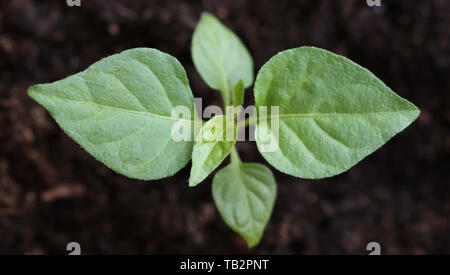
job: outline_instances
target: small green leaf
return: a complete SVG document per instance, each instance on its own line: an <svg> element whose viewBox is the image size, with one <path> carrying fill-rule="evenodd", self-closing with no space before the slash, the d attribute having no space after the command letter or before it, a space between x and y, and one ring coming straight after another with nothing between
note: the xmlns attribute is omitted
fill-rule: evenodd
<svg viewBox="0 0 450 275"><path fill-rule="evenodd" d="M242 80L239 80L236 84L233 91L233 106L239 106L243 105L244 101L244 95L245 91L244 88L244 84Z"/></svg>
<svg viewBox="0 0 450 275"><path fill-rule="evenodd" d="M199 133L193 149L192 158L192 167L190 175L189 184L191 187L195 186L201 182L230 154L231 150L236 142L236 124L232 121L228 120L228 126L225 116L220 115L214 117L204 124Z"/></svg>
<svg viewBox="0 0 450 275"><path fill-rule="evenodd" d="M324 178L344 172L380 147L391 138L410 124L418 117L420 111L411 103L396 94L370 72L346 58L321 49L310 47L302 47L281 52L269 60L262 68L258 74L255 86L255 104L258 110L262 106L268 106L268 118L267 123L258 122L256 136L258 148L266 160L280 171L303 178ZM267 132L264 136L277 140L277 128L274 122L278 121L279 136L277 150L265 150L260 133ZM279 115L273 115L270 110L271 106L279 106Z"/></svg>
<svg viewBox="0 0 450 275"><path fill-rule="evenodd" d="M172 175L186 165L190 158L193 145L192 138L187 141L174 141L171 136L172 125L179 122L191 125L190 118L172 118L171 113L174 106L183 106L193 114L193 97L186 74L182 66L174 57L154 49L136 48L108 57L94 64L84 71L59 81L50 84L36 85L29 88L28 92L31 97L46 108L66 133L97 159L115 171L128 177L146 180L163 178Z"/></svg>
<svg viewBox="0 0 450 275"><path fill-rule="evenodd" d="M227 224L229 226L247 240L249 247L257 245L261 239L264 231L273 209L276 196L276 184L275 179L271 171L265 165L254 163L244 163L237 161L232 163L215 174L213 181L212 190L215 203L222 217Z"/></svg>
<svg viewBox="0 0 450 275"><path fill-rule="evenodd" d="M235 84L242 78L245 88L252 85L254 76L253 71L253 61L247 49L241 41L231 30L226 27L215 17L208 13L203 13L196 29L193 35L192 44L192 55L194 64L197 70L206 83L213 89L221 91L228 100L231 100L230 95Z"/></svg>

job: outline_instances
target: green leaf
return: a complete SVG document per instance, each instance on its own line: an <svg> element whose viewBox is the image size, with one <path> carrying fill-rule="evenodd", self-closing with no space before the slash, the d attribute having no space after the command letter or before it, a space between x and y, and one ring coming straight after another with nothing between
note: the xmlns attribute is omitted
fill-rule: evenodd
<svg viewBox="0 0 450 275"><path fill-rule="evenodd" d="M253 61L247 49L241 41L231 30L226 27L215 17L208 13L203 13L196 29L193 35L192 44L192 54L194 65L201 76L211 88L222 92L228 101L231 99L229 95L237 82L242 79L246 88L252 85L254 76L253 71Z"/></svg>
<svg viewBox="0 0 450 275"><path fill-rule="evenodd" d="M225 116L220 115L214 117L204 124L199 133L193 149L192 158L192 167L189 182L189 186L193 187L201 182L230 154L231 150L236 142L237 137L235 124L232 120L228 120L228 126Z"/></svg>
<svg viewBox="0 0 450 275"><path fill-rule="evenodd" d="M227 224L229 226L247 240L249 247L257 245L261 239L265 228L270 217L273 209L276 196L276 184L275 179L271 171L265 165L254 163L243 163L239 161L235 161L218 172L214 176L212 188L213 197L216 205L222 217Z"/></svg>
<svg viewBox="0 0 450 275"><path fill-rule="evenodd" d="M242 80L239 80L236 84L233 91L233 106L239 106L243 105L244 101L244 95L245 91L244 88L244 84Z"/></svg>
<svg viewBox="0 0 450 275"><path fill-rule="evenodd" d="M193 141L174 141L171 137L172 126L176 123L186 123L191 126L192 121L188 118L179 119L170 117L174 106L184 106L193 114L193 97L186 74L182 66L174 57L154 49L136 48L108 57L94 64L84 71L59 81L50 84L36 85L29 88L28 92L31 97L46 108L64 131L94 157L118 173L133 178L146 180L163 178L172 175L186 165L190 158L193 145Z"/></svg>
<svg viewBox="0 0 450 275"><path fill-rule="evenodd" d="M418 117L420 111L411 103L396 94L370 72L346 58L321 49L310 47L302 47L281 52L269 60L258 73L255 85L255 95L256 107L268 106L268 123L259 122L257 126L256 139L260 151L266 160L280 171L303 178L324 178L344 172L380 147L391 138L410 124ZM278 140L276 150L268 150L264 148L263 135L266 140ZM271 106L279 106L279 114L274 114L270 111ZM276 126L278 121L279 133Z"/></svg>

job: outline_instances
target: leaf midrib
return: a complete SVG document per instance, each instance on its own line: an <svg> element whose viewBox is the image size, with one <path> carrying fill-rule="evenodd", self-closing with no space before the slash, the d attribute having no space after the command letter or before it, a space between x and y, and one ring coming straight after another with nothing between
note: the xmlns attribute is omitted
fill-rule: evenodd
<svg viewBox="0 0 450 275"><path fill-rule="evenodd" d="M86 104L93 105L97 107L115 111L130 113L135 114L146 115L155 118L163 119L173 121L184 121L189 122L200 123L202 122L198 122L194 119L189 119L191 120L181 118L177 119L170 117L147 112L138 111L120 108L110 106L106 105L102 105L95 102L87 101L78 101L60 97L52 95L45 95L45 96L65 101L81 104Z"/></svg>
<svg viewBox="0 0 450 275"><path fill-rule="evenodd" d="M243 168L241 163L237 163L234 165L234 169L236 173L237 177L239 183L244 186L245 191L246 195L246 203L250 213L251 217L250 223L251 225L251 229L253 233L254 234L258 234L255 225L256 218L254 216L253 210L251 205L250 204L249 189L246 183L245 182L242 172L242 168Z"/></svg>
<svg viewBox="0 0 450 275"><path fill-rule="evenodd" d="M210 34L207 30L205 33L206 36L210 41L213 46L214 50L219 58L218 63L216 63L219 69L224 90L225 91L221 91L222 93L226 93L228 98L229 91L228 82L228 75L225 68L224 55L223 57L222 52L220 49L220 45L217 44L217 39L216 41L215 37L209 37Z"/></svg>
<svg viewBox="0 0 450 275"><path fill-rule="evenodd" d="M417 110L412 109L410 110L404 110L394 111L380 112L358 113L350 114L352 113L322 113L300 114L281 114L277 116L268 116L262 117L259 119L270 118L268 119L279 118L292 118L301 117L299 118L308 117L353 117L362 116L373 115L382 114L380 115L394 114L419 111Z"/></svg>

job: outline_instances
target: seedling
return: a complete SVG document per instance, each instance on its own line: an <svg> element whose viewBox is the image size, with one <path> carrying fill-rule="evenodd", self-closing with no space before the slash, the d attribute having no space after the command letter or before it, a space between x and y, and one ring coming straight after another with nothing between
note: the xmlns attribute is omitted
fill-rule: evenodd
<svg viewBox="0 0 450 275"><path fill-rule="evenodd" d="M30 87L28 92L31 97L47 109L64 131L94 157L119 174L140 180L155 180L173 175L193 159L189 186L196 186L218 167L227 156L231 154L231 163L217 172L213 178L212 192L215 203L225 222L245 239L250 247L257 245L261 239L274 205L277 190L274 176L269 168L259 163L242 163L235 148L237 132L250 125L254 126L257 147L267 162L280 171L296 177L311 179L330 177L344 172L373 152L415 120L421 112L414 105L396 94L370 72L346 58L315 47L300 47L278 53L261 68L256 78L254 92L257 116L235 124L235 113L226 112L223 116L217 115L205 123L195 116L193 97L185 71L177 59L156 49L136 48L103 59L81 72L59 81ZM252 86L254 78L252 57L239 38L210 14L204 13L194 33L192 43L192 56L196 69L209 87L220 92L225 106L237 107L243 105L244 89ZM175 140L172 135L180 124L192 129L187 139ZM172 116L175 107L182 107L193 116ZM267 136L274 147L267 151Z"/></svg>

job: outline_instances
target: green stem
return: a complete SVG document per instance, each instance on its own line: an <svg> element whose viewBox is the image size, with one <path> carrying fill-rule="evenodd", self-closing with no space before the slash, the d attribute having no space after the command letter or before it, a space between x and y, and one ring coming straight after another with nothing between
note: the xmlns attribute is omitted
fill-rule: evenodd
<svg viewBox="0 0 450 275"><path fill-rule="evenodd" d="M256 123L257 121L257 116L255 112L254 114L245 120L238 123L237 124L237 129L239 130L243 128L245 128ZM241 161L239 157L238 153L236 149L236 146L234 146L231 152L231 163L234 163L239 164Z"/></svg>
<svg viewBox="0 0 450 275"><path fill-rule="evenodd" d="M236 169L238 166L240 162L241 164L241 160L240 159L235 145L234 145L231 151L231 163ZM230 94L228 90L221 92L223 103L224 109L231 104L230 99Z"/></svg>
<svg viewBox="0 0 450 275"><path fill-rule="evenodd" d="M248 118L244 121L239 121L241 122L237 123L237 128L240 129L248 127L250 125L252 125L256 123L257 119L257 118L256 114L253 114L252 116Z"/></svg>
<svg viewBox="0 0 450 275"><path fill-rule="evenodd" d="M232 149L231 154L231 163L237 164L241 163L241 161L236 148L235 145Z"/></svg>
<svg viewBox="0 0 450 275"><path fill-rule="evenodd" d="M224 90L226 91L221 91L222 98L224 107L225 108L231 104L230 101L230 94L228 90Z"/></svg>

